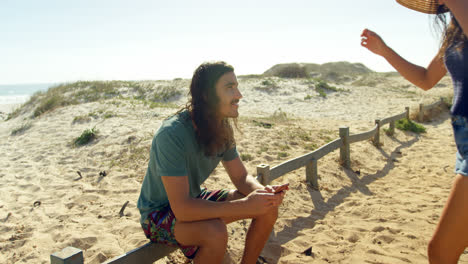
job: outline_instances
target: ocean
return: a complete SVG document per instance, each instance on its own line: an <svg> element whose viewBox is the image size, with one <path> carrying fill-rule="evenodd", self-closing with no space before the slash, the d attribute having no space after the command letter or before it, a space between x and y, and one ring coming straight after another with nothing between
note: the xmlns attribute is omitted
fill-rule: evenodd
<svg viewBox="0 0 468 264"><path fill-rule="evenodd" d="M24 103L29 99L31 95L38 91L46 91L49 87L55 85L52 83L40 83L36 84L20 84L4 85L0 85L0 112L8 112L12 111L17 107Z"/></svg>

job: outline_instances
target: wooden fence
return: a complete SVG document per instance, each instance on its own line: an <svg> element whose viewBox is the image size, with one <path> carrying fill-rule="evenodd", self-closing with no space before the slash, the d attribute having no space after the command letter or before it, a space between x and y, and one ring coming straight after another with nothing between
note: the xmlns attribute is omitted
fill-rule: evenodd
<svg viewBox="0 0 468 264"><path fill-rule="evenodd" d="M340 127L339 132L340 138L334 140L312 152L308 153L304 155L284 162L271 168L266 164L261 164L257 166L257 178L261 183L265 185L285 174L305 166L306 168L306 180L313 188L318 189L318 160L336 149L340 148L340 164L346 168L350 168L350 144L361 141L372 139L374 145L379 147L380 143L380 130L384 125L389 124L389 130L386 132L390 135L394 134L395 122L401 119L405 118L409 119L409 107L405 107L405 111L396 115L382 119L375 120L375 126L370 130L362 133L349 135L349 127ZM421 103L419 106L418 120L422 122L425 111L438 107L444 104L443 99L442 98L434 103L425 106Z"/></svg>
<svg viewBox="0 0 468 264"><path fill-rule="evenodd" d="M299 157L284 162L271 168L266 164L261 164L257 166L257 179L264 185L290 172L305 166L306 168L306 181L314 188L318 189L318 160L328 154L339 148L340 148L340 164L346 168L350 168L350 144L361 141L372 139L374 145L380 147L380 130L384 125L389 124L389 129L387 133L393 134L395 127L395 122L401 119L405 118L409 119L409 107L405 107L405 111L396 115L382 119L375 120L375 126L370 130L362 133L349 135L349 127L339 127L339 133L340 137L322 146L316 150ZM130 264L135 263L150 264L174 251L177 248L159 244L155 244L151 242L105 262L105 264ZM82 250L72 247L67 247L61 251L51 254L51 264L83 264L84 262ZM443 104L442 98L440 100L432 104L425 106L421 104L419 106L418 120L421 121L424 115L424 112Z"/></svg>
<svg viewBox="0 0 468 264"><path fill-rule="evenodd" d="M428 105L424 106L423 104L419 104L419 107L418 118L417 118L419 122L422 122L423 120L424 115L425 111L427 111L442 105L444 105L444 103L443 98L440 98L440 100Z"/></svg>
<svg viewBox="0 0 468 264"><path fill-rule="evenodd" d="M340 150L340 163L343 167L348 168L350 167L350 144L361 141L372 139L374 145L378 147L380 144L380 128L388 123L390 126L388 133L393 134L395 127L395 122L404 118L409 118L409 107L405 107L405 112L380 120L380 119L375 120L375 126L370 130L362 133L350 135L349 132L349 127L339 127L339 133L340 137L313 151L297 158L291 159L271 168L269 165L263 164L257 166L257 177L260 182L265 185L285 174L305 166L306 168L306 181L313 187L317 189L318 187L318 160L328 154L339 148Z"/></svg>

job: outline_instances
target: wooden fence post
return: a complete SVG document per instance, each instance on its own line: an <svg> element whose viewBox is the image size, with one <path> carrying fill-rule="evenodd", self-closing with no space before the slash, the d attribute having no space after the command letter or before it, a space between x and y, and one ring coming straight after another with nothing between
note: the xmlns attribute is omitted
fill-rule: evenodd
<svg viewBox="0 0 468 264"><path fill-rule="evenodd" d="M418 121L421 122L423 121L424 113L424 108L423 104L419 104L419 110L418 117Z"/></svg>
<svg viewBox="0 0 468 264"><path fill-rule="evenodd" d="M395 122L396 121L392 120L389 125L388 135L390 135L390 136L394 134L395 126Z"/></svg>
<svg viewBox="0 0 468 264"><path fill-rule="evenodd" d="M374 138L373 142L376 147L379 147L380 145L380 119L376 119L375 122L375 123L377 126L377 130L375 135Z"/></svg>
<svg viewBox="0 0 468 264"><path fill-rule="evenodd" d="M270 169L269 165L265 164L261 164L257 166L257 172L258 178L261 184L265 185L269 184L270 173Z"/></svg>
<svg viewBox="0 0 468 264"><path fill-rule="evenodd" d="M83 255L83 251L80 249L73 247L67 247L59 251L54 253L50 255L51 264L83 264L84 262Z"/></svg>
<svg viewBox="0 0 468 264"><path fill-rule="evenodd" d="M350 168L350 153L349 134L349 127L340 127L339 130L339 134L342 141L342 147L340 147L340 162L344 168Z"/></svg>
<svg viewBox="0 0 468 264"><path fill-rule="evenodd" d="M318 185L317 161L316 159L312 159L306 166L306 182L310 184L314 189L318 190L319 186Z"/></svg>
<svg viewBox="0 0 468 264"><path fill-rule="evenodd" d="M409 107L405 107L406 115L406 119L410 120L408 119L410 119L409 114Z"/></svg>

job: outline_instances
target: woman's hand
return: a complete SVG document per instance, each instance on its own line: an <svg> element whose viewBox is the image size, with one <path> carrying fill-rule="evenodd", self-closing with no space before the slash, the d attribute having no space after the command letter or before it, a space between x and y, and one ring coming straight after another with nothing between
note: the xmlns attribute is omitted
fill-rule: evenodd
<svg viewBox="0 0 468 264"><path fill-rule="evenodd" d="M364 29L361 35L361 45L377 55L384 56L385 51L388 47L387 46L380 36L374 32L368 29Z"/></svg>

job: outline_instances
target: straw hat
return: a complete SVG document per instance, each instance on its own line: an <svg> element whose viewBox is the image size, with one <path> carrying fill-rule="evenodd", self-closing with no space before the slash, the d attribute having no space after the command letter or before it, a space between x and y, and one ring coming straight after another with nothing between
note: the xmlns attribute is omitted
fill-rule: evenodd
<svg viewBox="0 0 468 264"><path fill-rule="evenodd" d="M434 14L447 12L448 10L444 5L440 6L441 10L438 10L440 5L439 4L437 0L396 0L398 3L410 9L420 12L428 14Z"/></svg>

